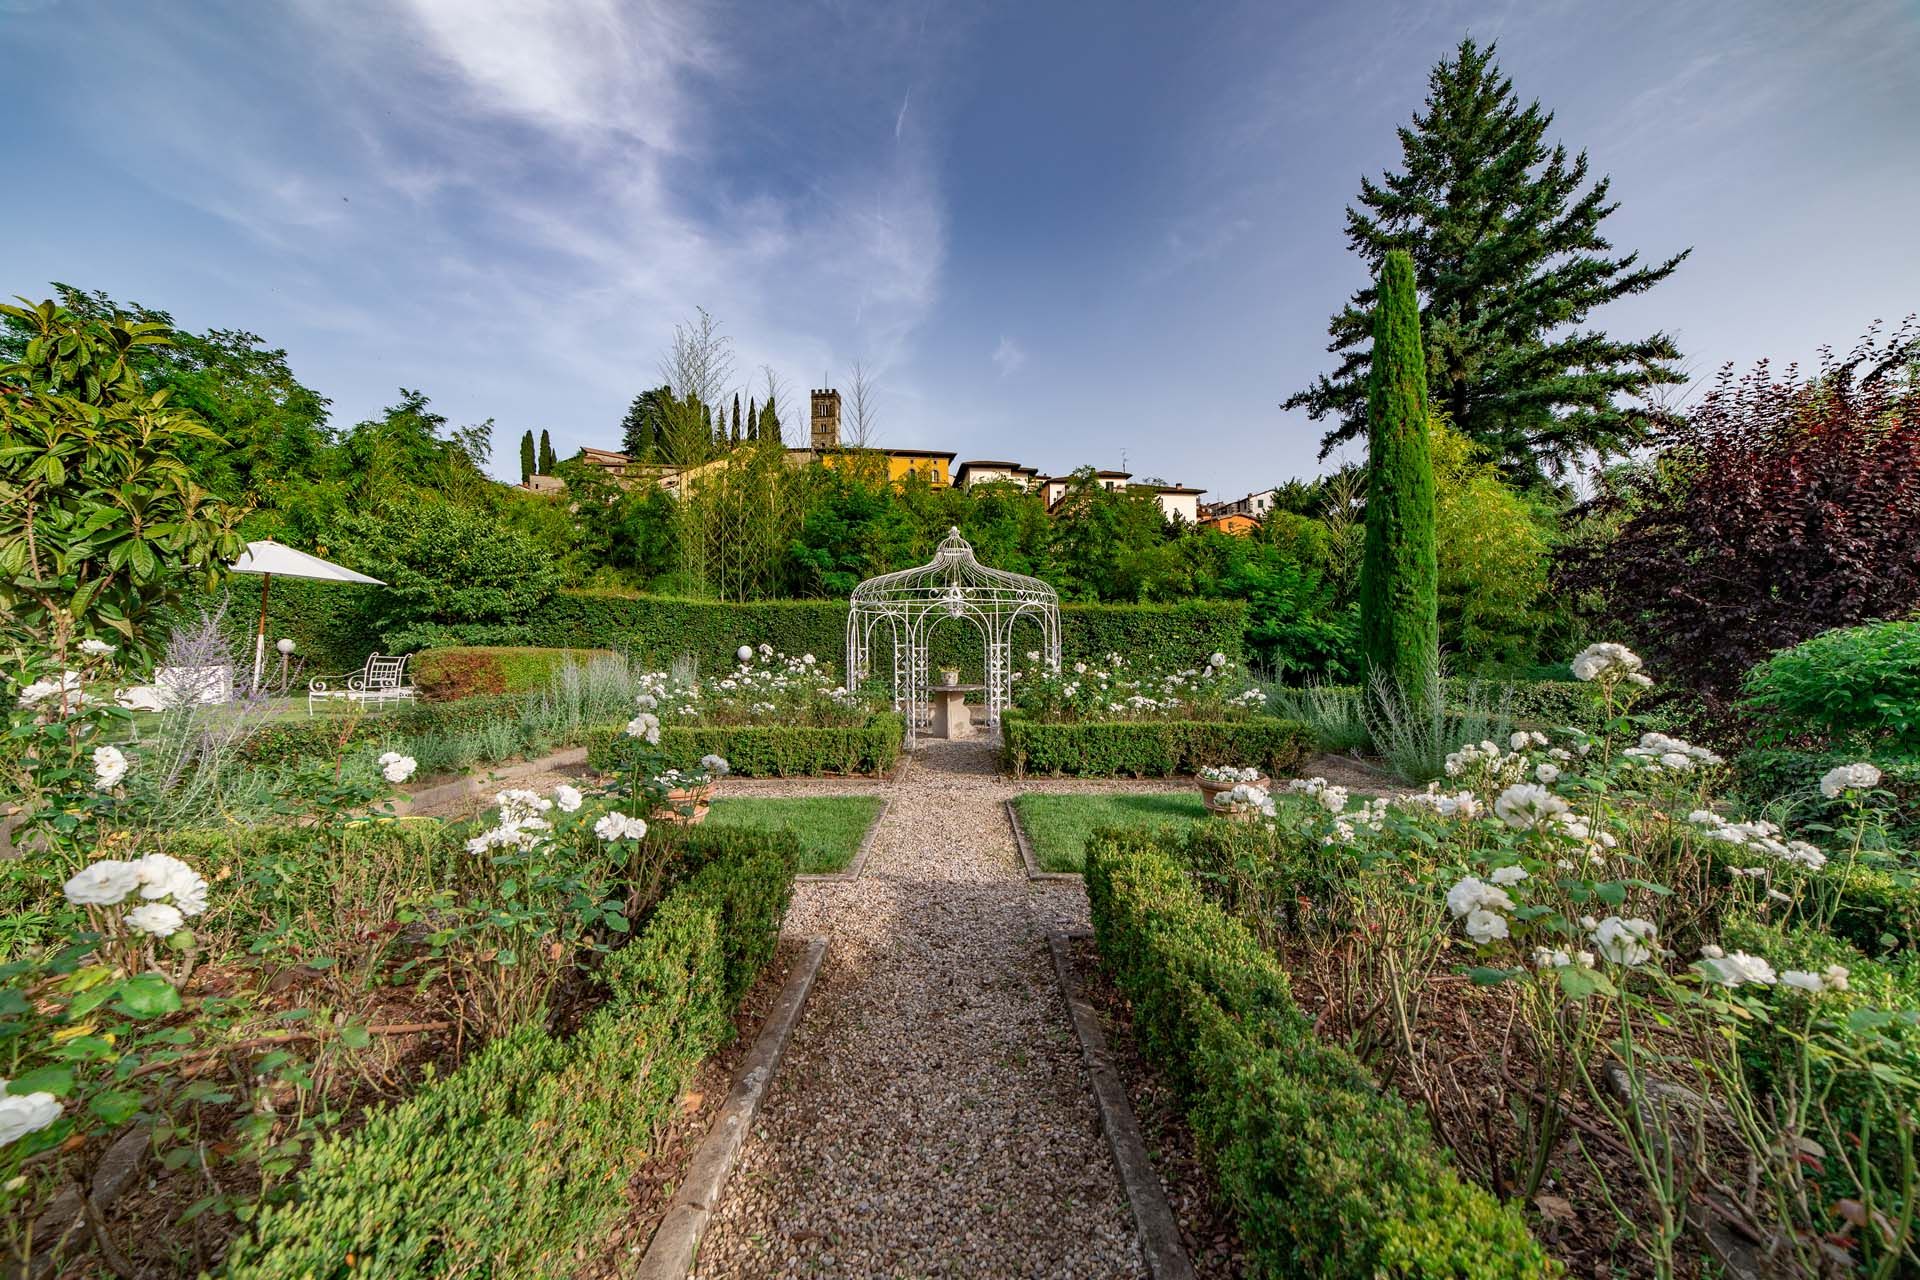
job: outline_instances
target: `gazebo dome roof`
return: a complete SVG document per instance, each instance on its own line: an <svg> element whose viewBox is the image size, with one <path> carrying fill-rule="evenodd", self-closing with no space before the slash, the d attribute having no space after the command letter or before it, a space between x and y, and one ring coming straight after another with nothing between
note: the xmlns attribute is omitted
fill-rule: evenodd
<svg viewBox="0 0 1920 1280"><path fill-rule="evenodd" d="M944 600L956 597L978 603L1058 604L1056 589L1038 578L980 565L968 540L953 526L926 565L869 578L855 587L850 598L854 605Z"/></svg>

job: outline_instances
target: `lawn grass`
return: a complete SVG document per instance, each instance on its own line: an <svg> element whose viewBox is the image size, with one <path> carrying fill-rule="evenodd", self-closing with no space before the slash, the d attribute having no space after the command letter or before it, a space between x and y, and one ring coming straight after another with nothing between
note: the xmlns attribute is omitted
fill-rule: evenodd
<svg viewBox="0 0 1920 1280"><path fill-rule="evenodd" d="M1086 794L1025 794L1014 799L1014 809L1041 871L1081 873L1086 842L1094 830L1110 826L1164 826L1204 820L1206 816L1198 790L1181 792Z"/></svg>
<svg viewBox="0 0 1920 1280"><path fill-rule="evenodd" d="M716 826L765 830L792 829L802 845L801 874L828 874L846 870L884 802L880 796L832 796L785 798L721 797L714 800L705 823Z"/></svg>

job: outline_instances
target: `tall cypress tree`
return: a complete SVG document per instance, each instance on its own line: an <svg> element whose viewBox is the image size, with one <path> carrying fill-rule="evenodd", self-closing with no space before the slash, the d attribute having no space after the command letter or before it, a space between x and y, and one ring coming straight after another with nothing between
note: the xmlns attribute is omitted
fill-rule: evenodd
<svg viewBox="0 0 1920 1280"><path fill-rule="evenodd" d="M534 439L531 430L524 432L520 445L520 467L522 484L526 483L536 471L536 459Z"/></svg>
<svg viewBox="0 0 1920 1280"><path fill-rule="evenodd" d="M542 428L539 436L538 457L540 475L552 475L556 463L556 459L548 431Z"/></svg>
<svg viewBox="0 0 1920 1280"><path fill-rule="evenodd" d="M759 436L774 443L783 443L782 430L775 403L771 398L760 409Z"/></svg>
<svg viewBox="0 0 1920 1280"><path fill-rule="evenodd" d="M1617 402L1655 387L1682 382L1675 342L1665 333L1625 342L1585 326L1592 311L1619 298L1644 292L1668 277L1690 249L1655 265L1640 265L1638 253L1615 256L1600 224L1619 206L1609 199L1610 179L1589 180L1588 156L1544 141L1554 117L1535 101L1524 107L1493 59L1495 46L1480 47L1470 37L1432 70L1426 105L1400 133L1402 168L1362 182L1358 208L1347 207L1347 240L1376 278L1390 249L1411 254L1420 291L1430 396L1452 426L1481 444L1515 476L1526 481L1557 473L1586 450L1617 453L1645 438L1652 424L1647 413ZM1330 351L1341 359L1337 369L1283 403L1337 423L1323 438L1321 456L1368 429L1369 348L1375 292L1362 288L1329 323Z"/></svg>
<svg viewBox="0 0 1920 1280"><path fill-rule="evenodd" d="M737 445L742 441L742 416L739 396L736 391L733 398L731 426L731 443Z"/></svg>
<svg viewBox="0 0 1920 1280"><path fill-rule="evenodd" d="M1424 359L1414 267L1409 254L1398 250L1387 253L1377 288L1368 394L1369 448L1364 549L1358 587L1362 649L1370 680L1390 681L1409 703L1425 700L1427 676L1438 667L1437 568L1434 527L1435 489L1430 453L1427 395L1428 377Z"/></svg>
<svg viewBox="0 0 1920 1280"><path fill-rule="evenodd" d="M749 401L746 422L747 440L752 441L758 440L758 427L759 423L756 403L753 397L749 397Z"/></svg>

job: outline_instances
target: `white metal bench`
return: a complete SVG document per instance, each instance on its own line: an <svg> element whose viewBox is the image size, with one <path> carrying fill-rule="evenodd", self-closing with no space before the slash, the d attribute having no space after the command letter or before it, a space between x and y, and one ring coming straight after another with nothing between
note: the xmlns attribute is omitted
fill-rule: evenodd
<svg viewBox="0 0 1920 1280"><path fill-rule="evenodd" d="M375 654L370 656L362 670L344 678L344 687L334 687L341 678L315 679L309 683L308 708L310 717L317 706L333 701L344 701L354 705L378 707L393 702L413 702L417 693L408 681L406 656L387 656Z"/></svg>

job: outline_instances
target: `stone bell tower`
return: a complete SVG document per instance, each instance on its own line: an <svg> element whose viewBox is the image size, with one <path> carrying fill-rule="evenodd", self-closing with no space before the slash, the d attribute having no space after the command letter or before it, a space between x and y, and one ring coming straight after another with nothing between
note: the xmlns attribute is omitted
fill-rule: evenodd
<svg viewBox="0 0 1920 1280"><path fill-rule="evenodd" d="M833 389L816 389L811 392L811 448L814 453L823 453L838 450L840 445L841 395Z"/></svg>

